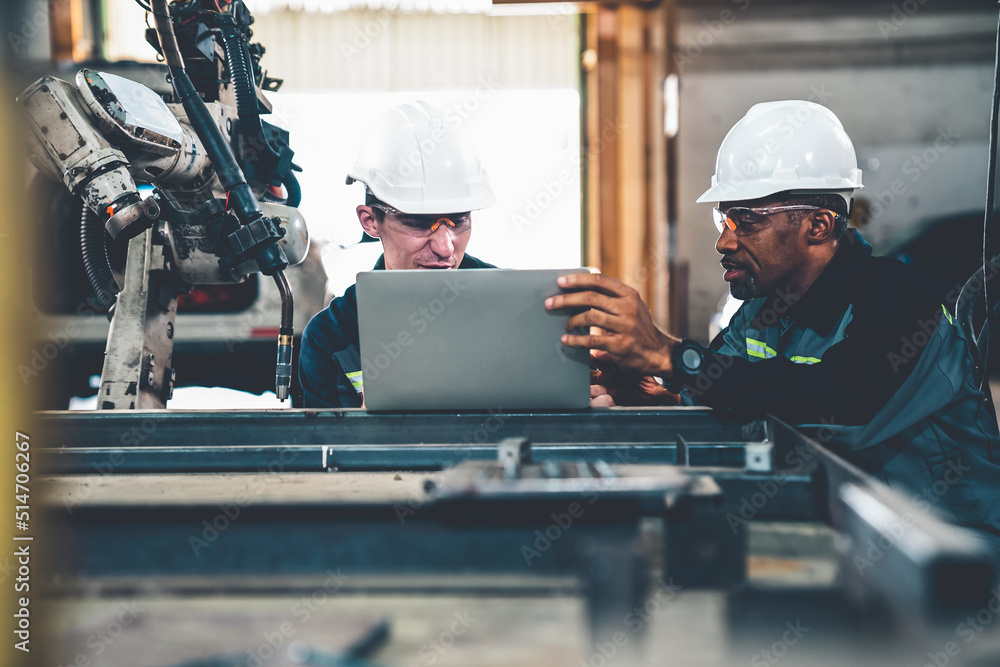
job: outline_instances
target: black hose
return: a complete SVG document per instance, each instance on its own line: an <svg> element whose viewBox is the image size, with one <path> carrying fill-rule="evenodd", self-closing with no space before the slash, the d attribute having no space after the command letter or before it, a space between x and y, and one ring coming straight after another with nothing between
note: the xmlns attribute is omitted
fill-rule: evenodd
<svg viewBox="0 0 1000 667"><path fill-rule="evenodd" d="M278 271L273 276L281 297L281 320L278 339L276 363L276 396L283 401L289 396L291 383L293 349L293 294L286 277L284 271Z"/></svg>
<svg viewBox="0 0 1000 667"><path fill-rule="evenodd" d="M290 170L285 178L282 181L287 191L287 198L286 205L293 207L298 207L301 202L301 188L296 178Z"/></svg>
<svg viewBox="0 0 1000 667"><path fill-rule="evenodd" d="M251 137L264 137L251 70L249 52L237 26L232 23L224 23L220 28L223 46L226 54L230 77L235 92L239 122L244 136ZM277 158L277 153L267 143L266 148Z"/></svg>
<svg viewBox="0 0 1000 667"><path fill-rule="evenodd" d="M293 328L293 294L284 271L279 271L274 274L273 278L278 288L281 299L281 315L280 328L287 330L290 335Z"/></svg>
<svg viewBox="0 0 1000 667"><path fill-rule="evenodd" d="M221 184L229 195L229 208L234 211L242 224L248 224L262 217L258 204L228 144L186 72L171 20L167 0L153 0L155 25L164 58L168 66L175 92L188 115L189 120L203 144Z"/></svg>
<svg viewBox="0 0 1000 667"><path fill-rule="evenodd" d="M108 257L104 226L96 214L81 200L80 236L82 258L86 274L94 295L102 312L107 312L115 302L119 290L111 269Z"/></svg>

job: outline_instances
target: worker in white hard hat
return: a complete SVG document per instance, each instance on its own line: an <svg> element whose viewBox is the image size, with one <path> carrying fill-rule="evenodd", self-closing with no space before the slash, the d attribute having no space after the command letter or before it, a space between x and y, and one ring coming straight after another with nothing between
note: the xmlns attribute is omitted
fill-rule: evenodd
<svg viewBox="0 0 1000 667"><path fill-rule="evenodd" d="M365 203L355 208L364 234L363 240L380 240L384 251L374 270L496 268L465 253L471 235L473 211L495 204L490 182L471 142L455 124L447 122L444 112L424 102L401 104L376 119L362 141L357 158L347 177L347 183L361 182L365 187ZM303 333L299 357L299 376L305 407L359 407L363 405L363 378L358 326L356 293L353 285L310 321Z"/></svg>
<svg viewBox="0 0 1000 667"><path fill-rule="evenodd" d="M697 201L719 203L713 214L720 235L716 245L731 293L746 302L708 348L658 330L636 291L608 276L578 273L559 280L567 292L546 301L549 308L589 308L568 320L568 328L595 326L604 330L600 335L564 335L564 344L588 349L617 372L594 392L593 405L612 405L625 387L658 387L648 376L658 378L689 401L713 407L723 417L746 422L772 414L789 423L819 428L825 442L864 469L951 516L954 521L1000 535L1000 436L990 397L979 388L966 339L955 319L907 266L891 258L873 257L870 248L848 224L852 193L863 186L853 145L838 118L827 108L804 100L758 103L729 131L719 150L712 185Z"/></svg>

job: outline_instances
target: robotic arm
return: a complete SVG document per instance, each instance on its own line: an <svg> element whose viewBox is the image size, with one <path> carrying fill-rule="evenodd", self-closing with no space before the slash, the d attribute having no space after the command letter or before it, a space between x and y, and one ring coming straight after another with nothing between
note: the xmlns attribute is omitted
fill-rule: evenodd
<svg viewBox="0 0 1000 667"><path fill-rule="evenodd" d="M248 44L252 20L241 0L228 3L223 11L214 1L191 0L174 4L181 14L183 43L196 54L197 86L186 71L167 0L154 0L155 35L169 69L176 100L169 104L147 87L119 76L83 69L77 76L75 86L50 76L40 79L19 96L32 132L31 155L38 169L81 197L112 238L130 240L125 286L116 303L101 386L101 407L164 407L172 388L173 370L170 366L176 297L195 284L234 283L257 271L273 277L283 300L276 372L276 394L287 399L291 379L292 295L283 269L304 259L310 242L303 219L295 207L299 199L286 133L259 120L260 107L268 108L254 76L262 47ZM258 201L285 186L291 206ZM152 193L142 198L136 182L154 185ZM254 177L249 184L236 154ZM141 351L135 349L138 332L142 333Z"/></svg>

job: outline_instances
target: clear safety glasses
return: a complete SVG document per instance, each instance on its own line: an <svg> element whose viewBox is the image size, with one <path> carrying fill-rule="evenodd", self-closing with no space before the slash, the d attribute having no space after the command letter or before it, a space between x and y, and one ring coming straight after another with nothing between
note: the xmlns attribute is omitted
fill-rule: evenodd
<svg viewBox="0 0 1000 667"><path fill-rule="evenodd" d="M718 208L713 208L713 216L716 227L721 235L726 227L739 236L754 234L766 228L770 223L768 216L776 213L797 210L819 210L823 207L808 205L785 205L779 206L755 208L741 207L733 207L723 211Z"/></svg>
<svg viewBox="0 0 1000 667"><path fill-rule="evenodd" d="M443 223L451 232L456 235L470 231L472 225L471 212L452 214L447 216L429 215L415 215L407 214L387 205L371 204L371 208L376 208L386 213L386 222L403 233L417 237L428 237L434 234Z"/></svg>

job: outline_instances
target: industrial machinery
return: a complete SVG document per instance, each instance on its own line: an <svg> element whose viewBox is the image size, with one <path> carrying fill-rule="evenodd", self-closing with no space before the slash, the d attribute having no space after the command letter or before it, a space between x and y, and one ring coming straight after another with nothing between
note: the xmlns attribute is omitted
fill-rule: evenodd
<svg viewBox="0 0 1000 667"><path fill-rule="evenodd" d="M238 283L257 271L273 278L282 297L275 384L277 397L286 400L291 382L293 296L283 270L305 259L310 240L298 206L300 195L286 132L260 119L271 109L262 91L277 89L282 81L267 77L259 65L264 48L251 42L253 18L241 0L221 4L199 0L168 3L164 0L150 6L157 26L146 34L166 62L174 94L167 102L144 85L113 74L82 69L73 84L48 76L37 81L18 96L32 133L31 158L39 170L82 197L88 210L81 239L86 274L102 307L113 315L99 391L99 409L165 408L175 377L172 356L177 297L196 285ZM129 244L123 277L116 276L109 265L106 241Z"/></svg>
<svg viewBox="0 0 1000 667"><path fill-rule="evenodd" d="M787 651L789 665L918 665L950 647L970 617L982 627L949 665L995 665L1000 653L1000 634L992 623L1000 571L988 547L972 531L944 523L933 511L857 469L825 447L829 433L808 436L772 419L753 433L717 421L709 408L661 408L567 413L366 414L363 410L255 412L166 412L41 415L36 438L44 444L45 471L53 474L40 515L68 547L54 560L43 590L67 620L56 635L55 664L88 653L86 638L122 603L142 608L141 619L101 652L99 664L110 667L255 664L265 649L273 664L349 664L317 656L346 650L340 631L354 627L380 664L500 664L557 665L763 664ZM799 526L820 539L813 554L788 558L792 533L778 526ZM771 526L784 540L777 552L761 552L758 526ZM294 642L307 641L314 661L300 662ZM474 620L472 630L457 621L466 610ZM559 636L532 632L533 621ZM419 654L414 637L432 639ZM157 642L159 637L183 637L185 641ZM428 620L414 629L413 614ZM563 599L578 605L567 614Z"/></svg>

